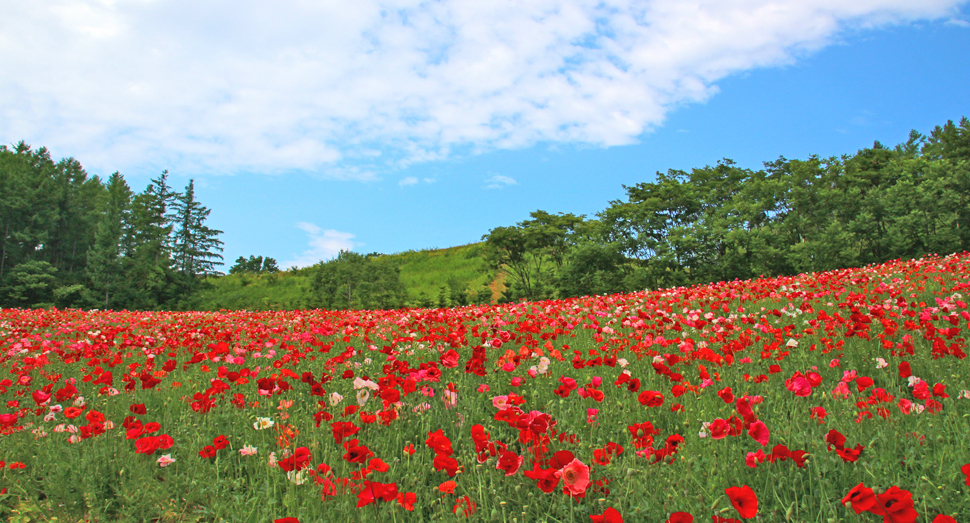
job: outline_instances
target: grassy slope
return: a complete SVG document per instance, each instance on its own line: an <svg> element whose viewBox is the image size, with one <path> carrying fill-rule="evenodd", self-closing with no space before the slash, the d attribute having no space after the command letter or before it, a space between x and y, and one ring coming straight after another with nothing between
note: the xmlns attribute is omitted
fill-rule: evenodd
<svg viewBox="0 0 970 523"><path fill-rule="evenodd" d="M436 298L440 291L441 286L447 284L450 278L456 279L468 290L473 292L492 282L495 277L494 271L488 271L482 257L484 244L477 243L443 249L415 251L409 251L388 256L400 262L402 281L410 293L412 300L416 300L422 292L428 297Z"/></svg>
<svg viewBox="0 0 970 523"><path fill-rule="evenodd" d="M493 300L504 290L493 271L489 271L481 257L483 245L479 243L443 249L409 251L385 256L400 263L402 281L408 290L412 305L417 305L421 294L436 303L442 285L446 285L451 278L459 281L468 291L475 292L487 284L493 289ZM276 275L230 275L208 279L209 287L198 292L188 303L186 309L201 310L262 310L297 309L303 306L303 290L309 276L304 272L280 272Z"/></svg>

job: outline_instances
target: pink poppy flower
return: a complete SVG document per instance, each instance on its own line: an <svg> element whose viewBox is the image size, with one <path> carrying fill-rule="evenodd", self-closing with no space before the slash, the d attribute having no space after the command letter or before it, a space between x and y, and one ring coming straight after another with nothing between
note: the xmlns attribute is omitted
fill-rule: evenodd
<svg viewBox="0 0 970 523"><path fill-rule="evenodd" d="M578 497L582 497L590 483L590 472L589 467L577 459L574 459L555 473L556 477L562 479L564 484L564 493Z"/></svg>

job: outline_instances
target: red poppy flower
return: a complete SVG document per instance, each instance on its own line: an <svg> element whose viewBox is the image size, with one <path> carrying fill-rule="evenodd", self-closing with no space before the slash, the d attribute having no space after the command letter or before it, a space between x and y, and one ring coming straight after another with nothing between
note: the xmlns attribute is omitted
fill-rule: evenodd
<svg viewBox="0 0 970 523"><path fill-rule="evenodd" d="M928 384L925 381L921 380L914 385L912 393L915 398L922 400L926 400L930 398L930 393Z"/></svg>
<svg viewBox="0 0 970 523"><path fill-rule="evenodd" d="M132 404L129 408L130 412L137 415L142 415L146 414L147 410L146 409L145 404Z"/></svg>
<svg viewBox="0 0 970 523"><path fill-rule="evenodd" d="M447 456L451 456L453 452L451 445L451 441L445 436L443 435L443 431L440 429L432 433L430 431L425 442L427 446L431 448L437 455Z"/></svg>
<svg viewBox="0 0 970 523"><path fill-rule="evenodd" d="M525 476L536 481L539 489L546 493L552 493L558 485L560 480L556 475L556 469L554 468L542 469L539 464L534 462L532 470L528 470L524 472Z"/></svg>
<svg viewBox="0 0 970 523"><path fill-rule="evenodd" d="M686 512L677 512L672 514L666 521L665 523L693 523L694 519L692 515Z"/></svg>
<svg viewBox="0 0 970 523"><path fill-rule="evenodd" d="M220 435L214 438L212 443L214 448L219 451L229 445L229 441L225 435Z"/></svg>
<svg viewBox="0 0 970 523"><path fill-rule="evenodd" d="M136 447L136 453L153 454L159 447L159 438L153 436L149 436L138 439L135 443Z"/></svg>
<svg viewBox="0 0 970 523"><path fill-rule="evenodd" d="M753 490L747 484L740 487L731 487L724 490L730 501L743 519L750 519L756 516L758 509L758 502L757 497Z"/></svg>
<svg viewBox="0 0 970 523"><path fill-rule="evenodd" d="M664 402L664 396L660 393L656 391L642 391L638 397L638 401L643 405L647 407L660 407Z"/></svg>
<svg viewBox="0 0 970 523"><path fill-rule="evenodd" d="M748 434L756 441L763 446L767 445L770 437L768 429L762 421L758 420L749 427Z"/></svg>
<svg viewBox="0 0 970 523"><path fill-rule="evenodd" d="M333 436L335 443L340 444L345 439L359 432L360 428L355 425L351 422L333 422L331 425Z"/></svg>
<svg viewBox="0 0 970 523"><path fill-rule="evenodd" d="M32 394L33 399L37 405L42 405L50 401L51 393L43 390L35 390Z"/></svg>
<svg viewBox="0 0 970 523"><path fill-rule="evenodd" d="M935 517L932 521L932 523L958 523L953 517L946 515L941 514Z"/></svg>
<svg viewBox="0 0 970 523"><path fill-rule="evenodd" d="M395 388L390 388L388 389L383 389L380 395L382 400L390 404L392 403L396 403L400 401L401 394L399 390Z"/></svg>
<svg viewBox="0 0 970 523"><path fill-rule="evenodd" d="M299 523L299 522L298 518L292 517L285 517L283 518L276 519L275 518L274 523Z"/></svg>
<svg viewBox="0 0 970 523"><path fill-rule="evenodd" d="M458 366L459 360L459 353L452 349L441 355L440 360L440 364L445 367L450 368L454 368Z"/></svg>
<svg viewBox="0 0 970 523"><path fill-rule="evenodd" d="M727 421L719 418L711 422L708 428L711 433L711 437L714 439L722 439L726 437L730 426Z"/></svg>
<svg viewBox="0 0 970 523"><path fill-rule="evenodd" d="M373 452L367 447L358 445L358 439L354 439L342 444L347 451L343 456L344 459L350 463L365 463L367 459L373 456Z"/></svg>
<svg viewBox="0 0 970 523"><path fill-rule="evenodd" d="M857 461L863 452L864 448L861 444L857 444L854 448L848 448L836 449L836 453L842 458L844 462L853 462Z"/></svg>
<svg viewBox="0 0 970 523"><path fill-rule="evenodd" d="M416 500L416 493L413 492L401 493L399 491L397 499L398 503L407 511L413 511Z"/></svg>
<svg viewBox="0 0 970 523"><path fill-rule="evenodd" d="M144 425L144 431L149 434L156 432L160 430L161 426L159 423L155 422L150 422Z"/></svg>
<svg viewBox="0 0 970 523"><path fill-rule="evenodd" d="M785 384L787 389L799 397L806 397L812 394L812 386L808 379L803 376L800 372L796 372L793 377L786 380Z"/></svg>
<svg viewBox="0 0 970 523"><path fill-rule="evenodd" d="M908 491L900 489L896 486L892 486L886 492L876 495L876 503L870 511L877 515L883 516L885 522L900 523L914 523L918 515L914 508L914 503L912 499L912 493Z"/></svg>
<svg viewBox="0 0 970 523"><path fill-rule="evenodd" d="M860 482L857 486L850 490L847 494L840 502L845 505L851 501L851 508L858 514L867 511L873 507L876 501L874 493L872 489L864 486L864 484Z"/></svg>
<svg viewBox="0 0 970 523"><path fill-rule="evenodd" d="M366 481L358 495L358 502L356 506L359 508L367 505L379 499L389 502L397 499L399 493L396 483L384 484L370 481Z"/></svg>
<svg viewBox="0 0 970 523"><path fill-rule="evenodd" d="M602 515L591 515L589 516L594 523L623 523L623 519L621 513L617 510L609 506Z"/></svg>
<svg viewBox="0 0 970 523"><path fill-rule="evenodd" d="M465 495L457 499L457 500L453 508L453 513L457 514L457 510L462 509L464 516L467 518L474 514L476 511L476 506L475 502L471 500L469 496Z"/></svg>
<svg viewBox="0 0 970 523"><path fill-rule="evenodd" d="M174 444L173 438L167 434L163 434L157 437L158 448L164 450L171 448Z"/></svg>
<svg viewBox="0 0 970 523"><path fill-rule="evenodd" d="M301 470L308 467L312 456L308 448L306 447L299 447L294 450L294 454L284 459L278 461L278 464L281 469L288 472L294 470Z"/></svg>
<svg viewBox="0 0 970 523"><path fill-rule="evenodd" d="M203 449L199 451L199 456L205 458L211 459L216 457L216 449L210 445L206 445Z"/></svg>
<svg viewBox="0 0 970 523"><path fill-rule="evenodd" d="M132 426L126 430L126 439L135 439L141 436L144 432L143 428L141 423L139 423L130 425Z"/></svg>
<svg viewBox="0 0 970 523"><path fill-rule="evenodd" d="M826 411L823 407L817 406L810 409L811 413L810 417L818 420L820 424L824 423L824 419L827 415Z"/></svg>
<svg viewBox="0 0 970 523"><path fill-rule="evenodd" d="M505 476L511 476L515 474L521 466L524 461L524 457L520 456L513 452L509 451L505 451L501 455L498 460L496 467L497 470L501 470L505 472Z"/></svg>
<svg viewBox="0 0 970 523"><path fill-rule="evenodd" d="M966 464L961 467L961 471L966 477L965 482L967 486L970 486L970 464Z"/></svg>
<svg viewBox="0 0 970 523"><path fill-rule="evenodd" d="M909 363L903 360L898 367L900 377L903 379L909 378L912 374L911 367Z"/></svg>
<svg viewBox="0 0 970 523"><path fill-rule="evenodd" d="M872 386L874 382L871 378L863 376L859 376L855 381L859 392L862 392Z"/></svg>
<svg viewBox="0 0 970 523"><path fill-rule="evenodd" d="M457 474L458 462L454 459L437 453L433 461L433 467L437 470L443 470L451 477L453 477Z"/></svg>
<svg viewBox="0 0 970 523"><path fill-rule="evenodd" d="M832 450L833 445L837 449L843 448L846 441L846 437L839 432L833 429L828 432L824 440L828 443L828 450Z"/></svg>

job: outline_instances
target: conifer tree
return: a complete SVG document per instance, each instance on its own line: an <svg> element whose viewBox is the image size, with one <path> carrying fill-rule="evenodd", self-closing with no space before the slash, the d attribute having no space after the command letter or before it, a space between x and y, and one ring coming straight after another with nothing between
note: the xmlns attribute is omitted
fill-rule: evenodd
<svg viewBox="0 0 970 523"><path fill-rule="evenodd" d="M101 207L93 244L87 251L87 266L86 271L94 290L104 295L104 306L109 308L109 301L112 293L119 284L122 272L121 255L121 242L125 220L131 200L132 192L120 173L116 172L109 177L107 185L108 194Z"/></svg>
<svg viewBox="0 0 970 523"><path fill-rule="evenodd" d="M195 200L194 180L190 180L183 193L177 196L172 206L174 210L174 221L177 226L174 236L173 249L176 268L182 275L194 280L195 276L214 274L216 265L222 265L223 256L217 253L223 251L223 243L217 236L224 232L206 227L205 222L211 211Z"/></svg>

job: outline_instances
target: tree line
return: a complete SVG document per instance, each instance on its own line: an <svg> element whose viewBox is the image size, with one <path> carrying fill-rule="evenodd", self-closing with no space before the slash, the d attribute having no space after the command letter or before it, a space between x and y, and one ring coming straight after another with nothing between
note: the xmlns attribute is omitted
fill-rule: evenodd
<svg viewBox="0 0 970 523"><path fill-rule="evenodd" d="M505 292L499 301L537 300L822 271L939 253L970 250L970 121L964 116L957 125L952 120L924 135L912 130L907 141L890 148L878 142L849 156L792 160L781 157L756 170L741 168L727 158L713 166L657 173L654 181L624 187L626 195L592 217L538 210L516 225L494 228L483 237L485 268L504 273ZM205 225L210 211L196 200L193 180L179 193L169 187L167 171L152 180L142 192L135 194L118 172L105 179L88 175L74 158L54 162L45 148L35 150L22 142L11 148L0 146L0 306L153 309L176 309L191 305L189 298L222 264L220 232ZM383 309L413 306L455 306L491 300L490 288L467 289L462 281L443 281L437 296L411 297L400 281L400 268L385 256L342 251L335 259L298 271L306 277L303 306L334 309ZM279 270L273 257L240 257L229 271L233 274L274 274Z"/></svg>
<svg viewBox="0 0 970 523"><path fill-rule="evenodd" d="M11 148L0 146L0 307L59 307L133 309L173 309L202 284L204 276L216 274L215 267L223 264L221 232L205 225L211 211L196 200L193 180L180 193L169 187L167 170L154 178L144 190L135 194L119 172L105 179L88 175L77 160L69 158L55 162L46 148L34 149L22 142Z"/></svg>
<svg viewBox="0 0 970 523"><path fill-rule="evenodd" d="M970 121L964 116L957 125L950 121L933 129L927 137L913 130L907 141L891 148L878 143L847 156L798 160L779 159L765 163L762 170L743 169L727 158L712 166L657 174L655 180L625 187L626 199L613 201L594 218L538 210L516 225L492 229L484 238L491 265L507 273L507 288L502 301L578 296L821 271L915 257L930 253L949 253L970 250Z"/></svg>

